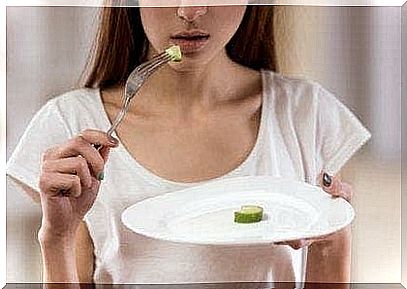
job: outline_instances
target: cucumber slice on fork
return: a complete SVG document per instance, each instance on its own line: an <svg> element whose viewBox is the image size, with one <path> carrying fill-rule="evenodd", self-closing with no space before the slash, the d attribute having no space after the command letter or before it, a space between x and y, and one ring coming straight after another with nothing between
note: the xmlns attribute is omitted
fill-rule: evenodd
<svg viewBox="0 0 407 289"><path fill-rule="evenodd" d="M173 45L164 51L172 57L172 61L176 62L180 62L182 58L182 56L181 51L179 46L175 45Z"/></svg>

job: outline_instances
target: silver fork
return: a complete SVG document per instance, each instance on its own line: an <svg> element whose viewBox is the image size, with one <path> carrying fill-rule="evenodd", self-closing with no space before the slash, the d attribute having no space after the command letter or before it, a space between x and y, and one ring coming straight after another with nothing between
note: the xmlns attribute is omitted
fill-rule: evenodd
<svg viewBox="0 0 407 289"><path fill-rule="evenodd" d="M144 83L151 75L161 67L168 62L172 60L172 56L165 51L154 57L150 60L140 65L133 70L129 76L126 82L124 91L123 96L123 102L121 110L118 114L110 127L107 132L108 135L111 136L121 122L128 111L131 101ZM97 147L98 150L101 147Z"/></svg>

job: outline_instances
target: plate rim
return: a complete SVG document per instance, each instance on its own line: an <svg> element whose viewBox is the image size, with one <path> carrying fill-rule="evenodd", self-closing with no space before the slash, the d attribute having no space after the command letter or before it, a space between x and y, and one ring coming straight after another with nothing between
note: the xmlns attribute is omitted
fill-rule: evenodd
<svg viewBox="0 0 407 289"><path fill-rule="evenodd" d="M243 242L230 240L224 241L223 240L199 241L178 236L169 236L166 234L152 232L139 227L136 232L132 227L125 219L126 216L134 207L142 205L146 202L153 202L162 198L166 198L170 197L193 190L213 186L220 183L224 184L242 181L249 179L266 179L271 182L274 181L295 183L313 190L328 194L327 192L323 191L321 187L312 185L308 183L289 178L263 175L258 176L248 176L229 178L222 180L209 181L204 184L189 187L169 192L156 196L148 198L133 204L124 209L121 215L121 221L124 226L133 233L157 240L177 243L197 245L216 246L232 246L265 245L272 245L279 242L286 242L300 239L298 238L286 238L279 240L255 240L251 241L247 240ZM319 234L307 234L302 238L315 238L329 235L341 230L352 223L355 218L355 211L352 205L347 201L339 197L336 202L341 202L344 207L347 220L340 225L331 227L331 229L319 232Z"/></svg>

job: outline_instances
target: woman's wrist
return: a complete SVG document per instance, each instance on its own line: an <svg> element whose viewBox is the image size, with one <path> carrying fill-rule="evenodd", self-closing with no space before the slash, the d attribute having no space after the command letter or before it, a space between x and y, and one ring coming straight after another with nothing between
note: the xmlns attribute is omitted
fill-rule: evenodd
<svg viewBox="0 0 407 289"><path fill-rule="evenodd" d="M75 247L75 234L73 233L66 233L62 234L54 232L43 227L41 227L38 233L38 239L42 250L47 249L52 249L65 250L70 250L74 251Z"/></svg>
<svg viewBox="0 0 407 289"><path fill-rule="evenodd" d="M47 235L49 236L42 236L38 238L44 263L44 265L48 263L54 264L59 266L63 266L67 265L70 267L75 264L75 240L70 238L63 238Z"/></svg>
<svg viewBox="0 0 407 289"><path fill-rule="evenodd" d="M325 241L312 243L309 247L307 265L307 282L340 283L350 282L351 243L351 229L349 225L347 227L328 237ZM313 288L311 286L307 288Z"/></svg>
<svg viewBox="0 0 407 289"><path fill-rule="evenodd" d="M76 263L75 246L75 238L68 236L60 236L39 230L38 237L41 249L43 262L43 283L79 283L78 279Z"/></svg>
<svg viewBox="0 0 407 289"><path fill-rule="evenodd" d="M66 239L67 240L57 239L51 239L39 238L39 242L40 246L42 252L49 252L64 253L64 255L70 254L74 255L75 251L75 247L74 240L70 240Z"/></svg>

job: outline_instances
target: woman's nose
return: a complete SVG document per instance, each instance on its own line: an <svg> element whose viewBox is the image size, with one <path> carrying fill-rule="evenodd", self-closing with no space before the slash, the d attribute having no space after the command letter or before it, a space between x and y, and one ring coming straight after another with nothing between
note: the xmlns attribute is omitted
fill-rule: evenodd
<svg viewBox="0 0 407 289"><path fill-rule="evenodd" d="M199 17L206 14L207 12L207 6L181 6L180 8L179 6L177 13L179 17L188 22L192 22L194 21Z"/></svg>

